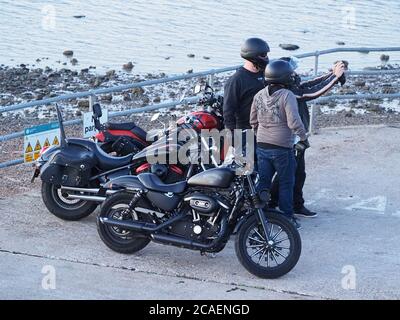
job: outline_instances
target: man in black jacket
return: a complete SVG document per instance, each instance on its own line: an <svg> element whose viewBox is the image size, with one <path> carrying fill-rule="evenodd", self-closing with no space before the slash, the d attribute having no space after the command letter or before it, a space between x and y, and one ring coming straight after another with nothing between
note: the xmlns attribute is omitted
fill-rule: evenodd
<svg viewBox="0 0 400 320"><path fill-rule="evenodd" d="M342 62L338 62L334 66L332 71L322 76L306 82L301 82L301 78L296 73L294 84L289 88L295 95L297 99L300 117L307 131L309 130L310 118L307 102L318 98L333 88L333 86L339 82L343 85L346 82L344 72L347 66ZM293 202L293 206L295 214L305 217L316 217L317 213L311 211L304 206L303 189L306 178L305 165L305 150L296 149L296 161L297 165L296 170ZM271 189L271 200L269 204L270 207L277 207L279 195L278 193L279 187L277 179L274 179ZM282 58L285 60L290 61L290 58Z"/></svg>
<svg viewBox="0 0 400 320"><path fill-rule="evenodd" d="M250 38L246 40L241 49L241 57L246 60L244 66L238 69L234 75L229 78L225 85L224 94L223 117L224 115L225 128L232 130L237 129L251 129L249 121L251 106L255 95L264 88L264 71L268 63L268 54L270 50L269 46L264 40L257 38Z"/></svg>

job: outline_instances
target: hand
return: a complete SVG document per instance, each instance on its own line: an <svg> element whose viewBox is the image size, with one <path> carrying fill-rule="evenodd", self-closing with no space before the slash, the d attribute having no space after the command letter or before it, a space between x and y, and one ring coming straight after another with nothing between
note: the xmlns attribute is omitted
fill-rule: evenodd
<svg viewBox="0 0 400 320"><path fill-rule="evenodd" d="M295 144L295 150L299 152L303 152L310 147L310 144L308 140L308 139L303 141L299 141L299 142Z"/></svg>
<svg viewBox="0 0 400 320"><path fill-rule="evenodd" d="M334 66L333 72L336 77L339 78L344 74L345 70L345 64L342 62L339 63Z"/></svg>

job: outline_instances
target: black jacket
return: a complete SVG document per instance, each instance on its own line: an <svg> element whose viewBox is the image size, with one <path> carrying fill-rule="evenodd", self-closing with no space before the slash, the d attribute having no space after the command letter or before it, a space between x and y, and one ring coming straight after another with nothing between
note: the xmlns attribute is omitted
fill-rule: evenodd
<svg viewBox="0 0 400 320"><path fill-rule="evenodd" d="M231 130L236 129L247 129L251 128L249 121L252 102L255 95L264 88L264 77L263 72L255 73L249 71L243 67L240 67L233 76L229 78L224 87L224 95L223 114L225 127Z"/></svg>
<svg viewBox="0 0 400 320"><path fill-rule="evenodd" d="M319 77L309 81L301 82L300 77L298 77L299 80L290 89L295 95L297 99L299 111L300 116L307 131L309 128L310 116L307 104L307 102L318 98L324 94L332 88L339 81L332 72Z"/></svg>

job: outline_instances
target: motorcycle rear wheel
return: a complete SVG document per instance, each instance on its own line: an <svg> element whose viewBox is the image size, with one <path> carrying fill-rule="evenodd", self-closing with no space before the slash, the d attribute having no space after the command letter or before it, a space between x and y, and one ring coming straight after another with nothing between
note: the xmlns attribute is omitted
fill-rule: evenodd
<svg viewBox="0 0 400 320"><path fill-rule="evenodd" d="M42 182L42 186L41 191L42 199L45 205L50 212L59 218L64 220L71 221L76 221L86 217L90 215L97 207L97 203L82 200L78 200L72 201L63 196L61 191L59 187L47 182Z"/></svg>
<svg viewBox="0 0 400 320"><path fill-rule="evenodd" d="M103 204L97 220L97 228L100 237L107 247L114 251L124 254L131 254L140 251L149 244L150 238L144 236L133 231L123 229L107 225L101 222L100 218L116 219L125 220L133 219L131 215L124 214L124 210L128 207L133 195L126 192L118 192L108 198ZM145 215L135 216L135 220L139 220L148 222L152 221ZM139 201L138 205L143 206Z"/></svg>
<svg viewBox="0 0 400 320"><path fill-rule="evenodd" d="M301 240L299 232L293 224L286 218L280 214L264 212L268 222L267 226L268 230L268 239L265 239L265 234L260 222L258 220L255 215L251 216L243 225L240 229L236 237L235 244L235 250L240 263L251 273L261 278L270 279L278 278L288 273L294 268L298 261L301 254Z"/></svg>

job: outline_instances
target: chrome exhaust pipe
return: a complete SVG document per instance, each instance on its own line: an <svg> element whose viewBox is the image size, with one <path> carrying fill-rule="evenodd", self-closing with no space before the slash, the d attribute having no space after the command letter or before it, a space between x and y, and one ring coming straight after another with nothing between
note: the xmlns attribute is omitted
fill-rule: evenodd
<svg viewBox="0 0 400 320"><path fill-rule="evenodd" d="M61 190L71 191L87 193L97 193L101 190L98 188L81 188L73 187L61 186Z"/></svg>
<svg viewBox="0 0 400 320"><path fill-rule="evenodd" d="M73 191L82 193L97 194L100 192L100 189L92 188L81 188L71 187L61 186L61 191ZM117 190L106 190L106 195L111 195L119 191Z"/></svg>
<svg viewBox="0 0 400 320"><path fill-rule="evenodd" d="M73 199L89 201L102 203L103 202L106 200L106 197L96 196L87 195L83 195L69 194L67 198L69 199Z"/></svg>

